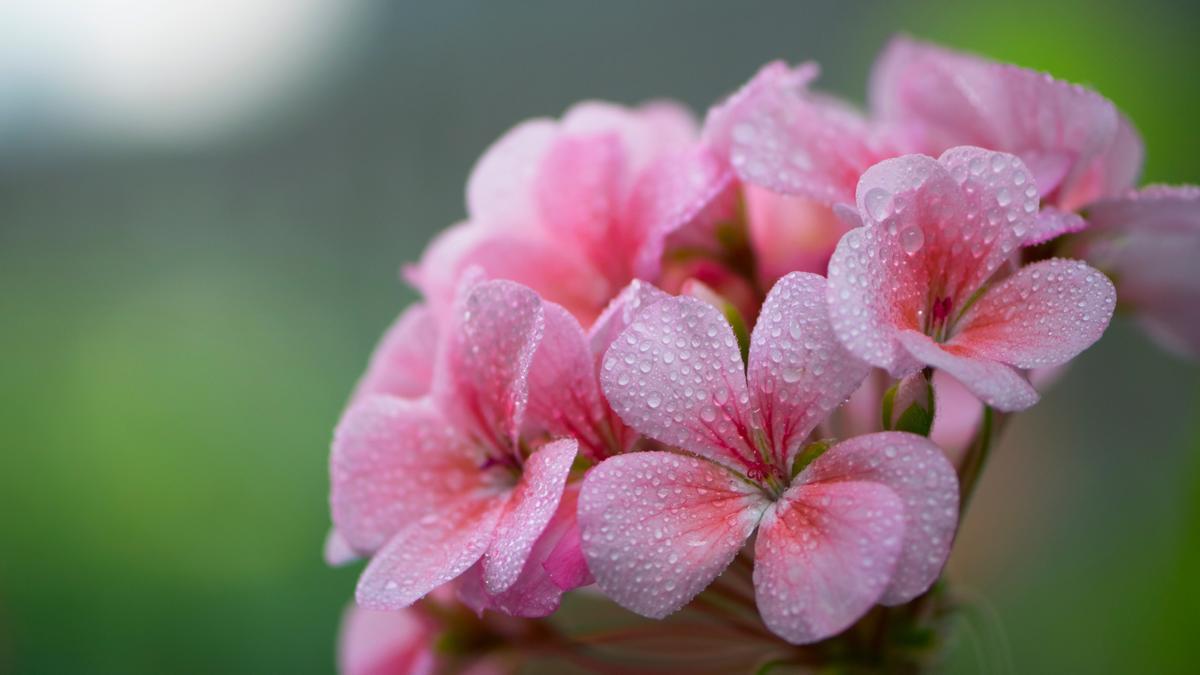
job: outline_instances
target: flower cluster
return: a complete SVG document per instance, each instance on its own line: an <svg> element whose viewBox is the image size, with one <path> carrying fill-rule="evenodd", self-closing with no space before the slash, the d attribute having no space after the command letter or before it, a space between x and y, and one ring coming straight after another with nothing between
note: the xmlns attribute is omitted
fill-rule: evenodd
<svg viewBox="0 0 1200 675"><path fill-rule="evenodd" d="M788 648L838 639L879 606L909 608L919 618L950 552L962 510L1002 416L1033 406L1041 386L1102 335L1118 305L1140 318L1152 336L1176 352L1200 356L1200 188L1134 187L1144 153L1136 130L1113 104L1090 90L1036 73L898 37L886 49L871 74L868 114L810 88L818 68L770 63L698 123L681 107L664 101L633 108L588 101L559 118L527 121L507 133L480 158L467 183L467 219L439 236L406 275L424 298L403 313L378 346L335 432L330 469L333 523L325 554L332 564L369 556L343 640L343 668L351 673L426 671L437 668L432 636L468 622L453 607L471 608L474 631L502 638L471 642L485 652L506 641L562 644L559 633L530 620L551 615L567 591L593 584L611 602L655 620L696 605ZM478 653L475 661L502 672L514 662Z"/></svg>

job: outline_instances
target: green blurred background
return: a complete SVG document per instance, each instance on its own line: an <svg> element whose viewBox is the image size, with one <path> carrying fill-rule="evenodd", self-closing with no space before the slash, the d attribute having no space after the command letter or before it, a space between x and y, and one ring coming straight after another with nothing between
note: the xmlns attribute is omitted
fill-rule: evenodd
<svg viewBox="0 0 1200 675"><path fill-rule="evenodd" d="M1197 6L1193 3L751 3L397 3L255 0L196 3L181 32L156 37L150 1L30 2L0 11L0 477L0 673L330 673L336 628L358 569L326 569L319 554L327 525L327 443L341 406L377 336L413 294L396 277L433 234L463 216L462 186L473 161L488 143L521 118L558 112L582 97L631 102L669 95L702 109L774 57L819 60L824 87L861 102L869 65L889 34L901 30L1092 85L1114 100L1139 125L1148 146L1147 181L1199 182ZM964 528L951 570L976 607L950 658L951 672L1195 672L1193 625L1200 603L1200 426L1197 417L1198 370L1155 350L1131 325L1119 321L1036 408L1018 419L995 456ZM114 28L74 31L58 43L34 26ZM244 51L205 71L235 37ZM71 77L72 57L89 77ZM95 3L91 18L71 11Z"/></svg>

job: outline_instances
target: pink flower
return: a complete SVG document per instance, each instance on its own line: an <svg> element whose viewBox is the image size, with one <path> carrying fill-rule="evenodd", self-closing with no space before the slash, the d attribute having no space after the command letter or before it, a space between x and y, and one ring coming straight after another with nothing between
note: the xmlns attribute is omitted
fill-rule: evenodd
<svg viewBox="0 0 1200 675"><path fill-rule="evenodd" d="M331 503L335 527L355 551L375 554L358 583L358 603L372 609L401 609L479 563L486 592L500 594L515 586L535 544L556 513L578 445L573 439L545 441L522 432L545 394L537 389L552 378L531 370L543 345L555 338L555 316L565 315L565 309L543 303L533 292L506 280L478 284L464 294L448 327L430 397L415 400L379 395L365 397L348 410L335 433L331 463Z"/></svg>
<svg viewBox="0 0 1200 675"><path fill-rule="evenodd" d="M645 309L613 344L604 359L602 383L611 405L630 426L656 441L683 451L645 451L611 457L589 472L580 497L579 516L584 554L601 590L621 606L657 619L679 609L717 577L757 529L754 578L759 608L768 627L792 643L811 642L840 632L877 602L902 603L927 589L944 564L957 519L957 485L953 470L929 440L909 434L891 433L863 436L836 445L804 467L793 465L811 431L856 388L868 370L843 350L829 328L825 306L825 280L815 275L794 272L780 280L769 294L752 335L748 367L745 371L733 331L717 309L696 298L680 297L663 300Z"/></svg>
<svg viewBox="0 0 1200 675"><path fill-rule="evenodd" d="M1118 300L1133 311L1147 331L1160 343L1174 352L1192 358L1200 358L1200 270L1200 186L1177 187L1154 186L1116 198L1095 203L1087 209L1091 229L1082 235L1077 247L1084 257L1119 280Z"/></svg>
<svg viewBox="0 0 1200 675"><path fill-rule="evenodd" d="M338 671L343 675L433 675L437 670L437 658L433 644L439 630L432 619L413 607L396 612L382 612L352 606L344 614L338 644Z"/></svg>
<svg viewBox="0 0 1200 675"><path fill-rule="evenodd" d="M1018 155L1031 171L1042 199L1069 212L1102 197L1119 195L1134 184L1140 170L1143 154L1141 139L1127 119L1107 99L1083 87L1057 80L1043 73L995 62L898 36L891 42L876 62L870 82L870 102L876 121L902 131L909 149L935 155L956 146L971 145Z"/></svg>
<svg viewBox="0 0 1200 675"><path fill-rule="evenodd" d="M447 305L464 270L476 265L489 277L516 280L569 310L587 326L632 279L656 280L666 239L694 220L725 190L728 178L707 150L697 145L695 123L688 113L671 103L652 103L634 110L592 101L570 108L560 121L537 118L515 127L489 149L473 169L467 188L468 221L446 231L429 246L420 263L407 274L434 307Z"/></svg>
<svg viewBox="0 0 1200 675"><path fill-rule="evenodd" d="M366 371L356 386L350 404L369 395L386 394L403 398L415 398L427 394L431 387L437 342L437 327L430 309L425 303L418 302L407 307L385 333L373 353Z"/></svg>
<svg viewBox="0 0 1200 675"><path fill-rule="evenodd" d="M1028 265L1005 278L996 278L1037 218L1038 194L1031 173L1012 155L963 146L948 151L938 160L916 154L882 162L866 172L857 186L857 204L865 226L849 232L839 243L829 266L829 293L833 330L852 354L901 378L925 364L949 372L985 403L1002 410L1020 410L1035 403L1039 395L1016 370L1057 365L1069 360L1096 341L1107 326L1116 301L1113 286L1103 275L1082 262L1054 259Z"/></svg>

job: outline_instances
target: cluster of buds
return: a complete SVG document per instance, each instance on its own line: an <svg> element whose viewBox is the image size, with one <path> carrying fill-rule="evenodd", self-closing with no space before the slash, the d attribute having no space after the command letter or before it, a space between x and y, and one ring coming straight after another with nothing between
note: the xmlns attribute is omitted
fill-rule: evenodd
<svg viewBox="0 0 1200 675"><path fill-rule="evenodd" d="M818 68L770 63L698 123L684 108L664 101L631 108L596 102L579 103L559 119L520 123L484 153L466 184L467 220L441 234L405 275L422 295L384 335L335 432L330 467L333 523L325 554L333 564L369 557L343 630L341 664L346 673L511 672L529 658L551 656L599 672L721 672L770 664L815 667L844 663L889 669L917 668L931 658L949 601L940 579L962 515L992 442L1011 414L1029 408L1064 365L1100 338L1118 307L1136 316L1159 342L1182 355L1200 355L1200 188L1135 187L1144 152L1135 128L1110 102L1090 90L1026 70L897 37L879 58L871 77L868 114L810 88ZM574 588L651 619L602 635L573 634L548 618ZM658 645L634 654L612 652L621 643Z"/></svg>

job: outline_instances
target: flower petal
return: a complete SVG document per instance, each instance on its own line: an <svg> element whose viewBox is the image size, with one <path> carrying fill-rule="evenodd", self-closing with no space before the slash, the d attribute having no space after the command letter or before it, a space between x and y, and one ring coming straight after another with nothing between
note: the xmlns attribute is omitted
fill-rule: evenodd
<svg viewBox="0 0 1200 675"><path fill-rule="evenodd" d="M791 461L810 432L857 389L870 370L870 366L851 355L838 341L829 325L826 280L817 274L793 272L778 281L768 295L752 335L747 374L755 409L770 437L772 449L783 454L777 458L783 468L790 467Z"/></svg>
<svg viewBox="0 0 1200 675"><path fill-rule="evenodd" d="M1033 368L1057 365L1072 359L1099 339L1108 325L1116 305L1116 291L1109 279L1082 261L1051 259L1028 265L986 292L962 317L957 332L947 345L968 347L973 354L1022 368Z"/></svg>
<svg viewBox="0 0 1200 675"><path fill-rule="evenodd" d="M424 400L408 400L385 396L373 396L364 399L345 413L334 434L330 464L331 484L330 501L335 528L352 548L363 553L373 552L410 523L435 513L447 503L481 487L473 447Z"/></svg>
<svg viewBox="0 0 1200 675"><path fill-rule="evenodd" d="M767 288L790 271L825 273L829 259L842 235L852 227L862 226L860 220L849 227L827 206L807 198L779 194L747 183L743 188L747 223L760 283ZM851 210L854 218L858 218L857 213Z"/></svg>
<svg viewBox="0 0 1200 675"><path fill-rule="evenodd" d="M748 397L741 356L731 327L716 309L701 300L689 297L672 297L647 307L610 347L604 359L601 376L602 388L612 408L631 428L662 442L740 469L753 465L756 456L748 442Z"/></svg>
<svg viewBox="0 0 1200 675"><path fill-rule="evenodd" d="M411 398L426 394L430 389L437 342L436 318L425 303L415 303L404 310L384 335L371 357L367 370L358 383L352 396L350 405L366 396L374 394L387 394L404 398Z"/></svg>
<svg viewBox="0 0 1200 675"><path fill-rule="evenodd" d="M935 444L924 437L900 432L884 432L855 437L832 447L809 465L796 479L806 483L865 481L880 483L891 489L903 501L907 522L900 556L887 589L879 601L886 605L903 604L929 589L945 565L958 522L959 487L955 470Z"/></svg>
<svg viewBox="0 0 1200 675"><path fill-rule="evenodd" d="M901 552L906 526L904 503L891 489L878 482L833 482L829 483L794 484L763 516L755 547L754 581L757 606L768 629L793 644L807 644L835 635L856 621L879 600L888 586Z"/></svg>
<svg viewBox="0 0 1200 675"><path fill-rule="evenodd" d="M433 675L436 671L436 658L434 650L435 628L430 620L415 609L393 612L376 611L352 606L344 613L338 641L338 672L344 675L394 675L401 673L412 675Z"/></svg>
<svg viewBox="0 0 1200 675"><path fill-rule="evenodd" d="M781 193L803 196L825 204L851 201L855 182L865 169L889 153L878 148L866 119L847 104L808 92L805 87L816 75L816 66L806 63L793 70L778 62L767 65L739 92L710 115L705 132L718 148L727 144L730 164L743 180Z"/></svg>
<svg viewBox="0 0 1200 675"><path fill-rule="evenodd" d="M478 561L488 547L506 502L503 497L482 499L464 498L414 522L396 534L372 559L360 578L356 590L356 599L361 606L371 609L395 611L407 607L436 588L456 578Z"/></svg>
<svg viewBox="0 0 1200 675"><path fill-rule="evenodd" d="M920 138L925 151L933 155L954 146L971 145L1018 154L1033 171L1044 196L1072 195L1071 201L1055 201L1056 205L1069 211L1101 195L1080 195L1075 187L1096 160L1117 142L1119 119L1114 105L1093 91L1026 69L994 63L977 57L900 37L893 40L881 55L872 73L870 93L871 108L883 122L907 127Z"/></svg>
<svg viewBox="0 0 1200 675"><path fill-rule="evenodd" d="M930 366L944 370L960 382L986 404L1002 411L1018 411L1033 406L1039 399L1039 395L1026 379L1011 367L975 353L969 347L946 344L940 345L925 335L916 331L909 330L898 333L898 340L912 356Z"/></svg>
<svg viewBox="0 0 1200 675"><path fill-rule="evenodd" d="M510 130L485 151L474 167L468 180L466 193L467 209L472 219L504 229L536 230L542 221L530 188L552 143L559 133L555 121L539 117L523 122Z"/></svg>
<svg viewBox="0 0 1200 675"><path fill-rule="evenodd" d="M327 534L323 549L323 556L326 564L335 567L341 566L358 560L360 556L349 544L343 535L338 532L336 528L331 528Z"/></svg>
<svg viewBox="0 0 1200 675"><path fill-rule="evenodd" d="M497 594L509 589L517 580L534 546L558 508L570 469L578 450L578 445L574 439L564 439L547 444L533 453L525 462L520 479L495 530L495 536L482 559L483 582L488 593Z"/></svg>
<svg viewBox="0 0 1200 675"><path fill-rule="evenodd" d="M1035 246L1052 240L1062 235L1078 232L1086 228L1088 224L1082 217L1075 213L1061 211L1053 207L1044 207L1039 211L1031 229L1023 236L1021 246Z"/></svg>
<svg viewBox="0 0 1200 675"><path fill-rule="evenodd" d="M619 605L644 616L661 619L682 607L712 582L732 561L754 528L767 502L759 491L720 466L706 460L665 452L641 452L612 457L589 471L581 493L578 514L584 555L600 589Z"/></svg>
<svg viewBox="0 0 1200 675"><path fill-rule="evenodd" d="M655 303L671 296L648 282L635 279L607 306L588 331L588 339L591 350L597 361L597 367L610 346L642 310Z"/></svg>
<svg viewBox="0 0 1200 675"><path fill-rule="evenodd" d="M455 426L501 447L515 440L520 428L528 396L528 372L535 352L542 338L544 326L543 302L534 291L514 282L498 280L482 282L465 291L450 320L438 370L433 385L433 395L440 408Z"/></svg>

